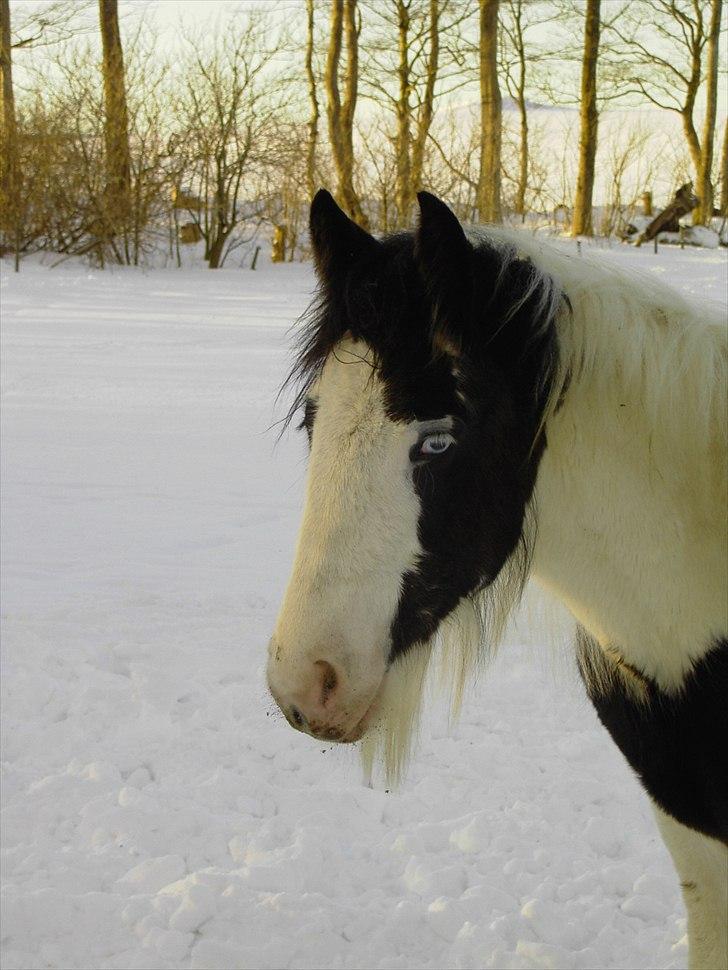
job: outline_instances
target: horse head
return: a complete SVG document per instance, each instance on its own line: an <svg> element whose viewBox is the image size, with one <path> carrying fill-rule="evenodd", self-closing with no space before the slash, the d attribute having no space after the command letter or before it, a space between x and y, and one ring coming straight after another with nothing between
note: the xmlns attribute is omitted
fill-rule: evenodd
<svg viewBox="0 0 728 970"><path fill-rule="evenodd" d="M311 207L310 230L320 291L302 335L294 376L310 448L305 505L292 573L269 647L268 680L271 692L291 725L320 739L356 742L379 720L388 681L414 656L427 654L442 622L494 583L520 543L544 439L540 424L548 389L544 375L555 352L548 322L556 301L548 282L510 245L468 236L449 207L427 192L419 194L420 218L416 230L375 239L350 220L326 191L319 191Z"/></svg>

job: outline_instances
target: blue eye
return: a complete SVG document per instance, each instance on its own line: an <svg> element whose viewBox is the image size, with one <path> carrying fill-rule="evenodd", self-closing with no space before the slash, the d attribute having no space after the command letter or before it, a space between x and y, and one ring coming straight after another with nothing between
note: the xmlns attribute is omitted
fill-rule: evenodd
<svg viewBox="0 0 728 970"><path fill-rule="evenodd" d="M446 432L439 432L426 436L421 442L419 448L419 454L425 456L431 456L443 454L455 443L455 438L450 434Z"/></svg>

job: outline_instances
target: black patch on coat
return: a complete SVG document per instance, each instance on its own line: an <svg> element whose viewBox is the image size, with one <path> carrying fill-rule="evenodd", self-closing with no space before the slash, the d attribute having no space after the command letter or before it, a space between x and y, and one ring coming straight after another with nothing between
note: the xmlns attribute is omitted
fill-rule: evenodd
<svg viewBox="0 0 728 970"><path fill-rule="evenodd" d="M311 207L311 234L320 286L318 297L305 322L291 379L299 383L294 409L304 405L308 391L338 341L347 334L368 343L374 358L350 366L372 366L383 381L389 418L405 422L455 417L457 444L444 453L413 464L412 476L422 507L417 530L423 553L416 569L404 575L398 609L392 626L390 661L418 643L428 640L461 599L492 583L521 538L525 513L546 441L540 424L557 360L554 308L560 303L554 284L511 248L484 239L470 242L450 209L426 192L419 195L421 214L419 229L376 240L347 219L327 192L319 192ZM309 408L304 422L310 437L316 413Z"/></svg>
<svg viewBox="0 0 728 970"><path fill-rule="evenodd" d="M621 673L618 668L587 635L581 633L578 654L579 668L598 716L653 799L664 811L686 826L728 844L728 639L722 639L694 665L678 694L666 694L645 674ZM633 690L625 677L638 676ZM600 664L600 676L594 678L594 663Z"/></svg>

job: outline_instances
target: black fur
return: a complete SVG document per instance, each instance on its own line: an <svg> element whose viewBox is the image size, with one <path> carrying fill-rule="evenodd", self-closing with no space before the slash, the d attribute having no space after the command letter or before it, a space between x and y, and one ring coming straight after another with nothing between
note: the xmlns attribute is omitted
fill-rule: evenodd
<svg viewBox="0 0 728 970"><path fill-rule="evenodd" d="M669 695L660 690L653 680L630 669L623 676L616 665L582 632L580 637L579 664L589 695L600 719L651 796L661 808L684 825L728 844L728 639L722 639L695 665L678 693ZM595 662L601 665L601 676L595 679L592 672ZM630 686L629 677L638 678L633 690Z"/></svg>
<svg viewBox="0 0 728 970"><path fill-rule="evenodd" d="M421 222L417 231L374 240L344 217L327 192L318 193L311 208L311 230L321 296L310 314L293 377L302 378L296 405L301 404L330 351L346 333L365 341L373 351L373 364L384 384L389 416L397 422L455 417L457 444L442 455L412 465L413 482L422 502L418 531L423 554L417 568L404 576L398 610L392 626L390 661L418 643L427 641L461 598L492 582L521 538L525 513L546 439L539 429L557 352L550 283L539 277L530 263L510 250L496 248L484 240L471 244L450 209L432 196L420 194ZM305 423L310 435L315 415L310 408Z"/></svg>
<svg viewBox="0 0 728 970"><path fill-rule="evenodd" d="M310 447L312 443L313 429L317 408L316 402L311 398L307 398L304 404L303 417L298 427L298 430L305 429Z"/></svg>

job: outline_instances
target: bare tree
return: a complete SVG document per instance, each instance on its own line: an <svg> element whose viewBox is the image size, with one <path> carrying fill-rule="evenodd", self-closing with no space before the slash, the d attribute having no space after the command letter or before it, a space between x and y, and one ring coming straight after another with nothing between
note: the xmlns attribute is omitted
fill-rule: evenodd
<svg viewBox="0 0 728 970"><path fill-rule="evenodd" d="M724 125L723 138L721 154L721 183L720 204L721 216L724 218L728 217L728 118Z"/></svg>
<svg viewBox="0 0 728 970"><path fill-rule="evenodd" d="M711 181L715 135L718 83L718 60L722 10L722 0L711 0L711 15L707 43L706 76L706 108L701 140L697 187L697 193L700 203L694 217L696 221L708 225L713 215L713 186Z"/></svg>
<svg viewBox="0 0 728 970"><path fill-rule="evenodd" d="M627 125L621 117L610 125L608 115L600 135L599 167L605 173L606 195L601 224L599 230L602 235L609 236L629 225L642 199L646 186L652 186L659 171L665 166L666 148L657 138L657 133L640 118Z"/></svg>
<svg viewBox="0 0 728 970"><path fill-rule="evenodd" d="M107 167L106 163L104 93L99 81L97 48L91 44L58 45L29 69L18 117L21 164L24 173L22 245L26 249L41 247L65 254L87 254L103 265L108 258L138 264L155 244L155 235L169 213L169 188L166 151L169 129L165 111L171 99L166 89L168 70L164 62L151 56L154 44L142 30L128 42L125 56L130 156L130 192L126 225L114 227L114 237L107 237Z"/></svg>
<svg viewBox="0 0 728 970"><path fill-rule="evenodd" d="M94 27L90 15L93 5L93 0L46 0L42 5L31 5L26 8L20 6L13 20L12 47L20 50L52 47L65 42L85 32L90 32Z"/></svg>
<svg viewBox="0 0 728 970"><path fill-rule="evenodd" d="M428 49L425 64L425 81L422 99L417 113L415 131L412 147L412 161L411 182L413 194L422 188L424 158L426 144L432 122L434 110L435 88L438 78L440 51L440 20L443 0L429 0L427 35Z"/></svg>
<svg viewBox="0 0 728 970"><path fill-rule="evenodd" d="M154 41L143 29L133 42L127 45L128 58L126 71L130 149L130 204L127 234L128 240L129 261L137 266L143 255L153 244L153 235L169 217L170 181L168 169L168 148L169 120L167 113L170 97L168 77L169 65L159 54L153 57Z"/></svg>
<svg viewBox="0 0 728 970"><path fill-rule="evenodd" d="M409 221L417 190L421 189L425 147L433 116L435 87L439 64L440 0L429 0L427 18L413 18L412 0L395 0L398 49L397 70L398 90L395 104L397 121L396 140L396 206L399 224L406 225ZM420 102L415 112L411 99L415 89L413 65L419 44L427 45L424 60L424 88ZM421 12L415 9L415 15Z"/></svg>
<svg viewBox="0 0 728 970"><path fill-rule="evenodd" d="M43 145L44 151L30 153L28 167L35 182L45 183L45 191L34 199L36 213L42 213L42 225L36 230L46 236L47 246L62 254L88 254L103 266L108 254L106 244L106 175L103 91L99 87L98 54L87 45L69 50L60 49L58 56L46 61L34 82L39 90L45 89L48 93L44 101L33 99L38 108L30 112L26 122L29 138ZM45 212L37 205L42 197ZM121 260L119 251L113 257Z"/></svg>
<svg viewBox="0 0 728 970"><path fill-rule="evenodd" d="M410 143L411 136L410 75L410 10L408 0L395 0L397 20L398 58L397 70L398 86L398 95L396 103L397 128L396 139L396 204L401 226L408 221L412 198Z"/></svg>
<svg viewBox="0 0 728 970"><path fill-rule="evenodd" d="M317 187L316 182L316 156L318 133L319 109L316 78L313 65L313 60L315 43L314 38L314 0L306 0L307 20L305 67L311 111L308 129L306 176L307 187L309 198L312 199Z"/></svg>
<svg viewBox="0 0 728 970"><path fill-rule="evenodd" d="M358 51L359 29L357 25L357 0L332 0L329 43L325 79L329 137L337 179L339 201L352 218L364 228L368 228L368 221L353 183L354 156L353 145L354 118L358 91ZM339 75L342 46L346 49L346 71L344 77L344 93L342 98L339 86Z"/></svg>
<svg viewBox="0 0 728 970"><path fill-rule="evenodd" d="M600 18L600 0L587 0L585 9L583 58L582 66L580 116L579 163L572 227L572 235L593 235L592 214L592 204L594 181L594 172L597 144L598 111L597 106L597 64L599 48Z"/></svg>
<svg viewBox="0 0 728 970"><path fill-rule="evenodd" d="M12 75L12 60L9 0L1 0L0 5L1 30L0 67L2 74L2 105L3 127L2 150L2 167L0 171L0 208L5 245L9 248L11 241L15 252L15 271L19 269L19 248L17 244L18 226L18 197L20 192L18 158L16 113Z"/></svg>
<svg viewBox="0 0 728 970"><path fill-rule="evenodd" d="M577 127L565 128L561 150L553 151L555 115L535 115L530 100L546 90L545 74L563 104L575 96L580 63L583 77L580 161L584 163L585 137L593 142L596 110L616 93L639 94L635 79L682 112L682 87L660 88L662 66L637 71L637 57L647 56L632 41L683 70L692 35L688 26L703 17L700 77L706 75L707 116L698 141L703 173L718 168L726 186L725 141L713 151L707 130L714 130L718 37L708 24L725 12L724 0L638 0L610 5L581 0L308 0L297 8L304 45L302 71L294 72L284 30L275 35L260 13L239 19L228 37L198 36L176 62L158 71L152 32L140 29L136 40L125 29L122 68L127 161L113 181L109 165L116 157L105 128L113 86L99 84L98 57L91 44L52 44L76 30L73 4L55 0L41 7L42 21L3 22L3 149L0 167L3 242L21 254L36 248L138 262L161 243L174 259L178 241L202 241L210 268L221 266L231 252L248 243L263 221L274 227L278 258L290 260L306 253L306 202L319 181L336 183L340 200L354 217L388 231L410 222L415 191L422 185L446 196L463 219L500 220L505 212L560 211L563 223L571 223L571 201L593 193L595 163L581 164L576 192ZM689 179L688 139L666 135L658 153L647 130L613 131L606 115L597 171L605 175L603 232L628 219L646 182L658 195ZM598 11L598 72L583 69L587 45L573 35L574 17ZM650 23L629 26L635 8L684 25L685 37L673 44ZM9 75L15 51L47 48L16 75L15 100ZM479 84L482 98L447 99L459 86ZM559 33L537 41L535 26L553 16ZM579 225L580 203L573 221L574 231L589 231L590 202ZM499 90L505 85L518 111L503 113ZM606 83L621 51L628 69ZM106 68L121 45L111 30ZM116 0L101 0L91 6L78 2L91 15ZM7 191L13 153L18 191ZM321 115L326 112L330 138L320 136ZM368 99L367 110L355 115L359 94ZM121 185L124 205L111 198ZM48 10L59 14L52 23L44 18ZM7 119L14 99L15 123ZM725 207L728 187L720 188ZM0 0L3 15L11 4Z"/></svg>
<svg viewBox="0 0 728 970"><path fill-rule="evenodd" d="M480 137L480 164L477 200L479 217L483 222L502 223L501 196L501 125L502 100L498 80L498 14L499 0L479 0L479 45L481 128Z"/></svg>
<svg viewBox="0 0 728 970"><path fill-rule="evenodd" d="M413 201L411 145L411 116L410 93L411 86L410 69L410 4L405 0L396 0L398 48L399 54L397 72L398 84L396 154L396 202L400 224L405 224L408 220Z"/></svg>
<svg viewBox="0 0 728 970"><path fill-rule="evenodd" d="M527 90L529 69L540 63L544 55L542 50L534 47L528 35L533 28L541 26L552 18L552 11L544 5L523 0L502 0L500 16L500 50L499 65L508 93L516 105L519 117L518 168L512 210L523 220L526 214L526 197L529 185L530 158L529 153L529 128Z"/></svg>
<svg viewBox="0 0 728 970"><path fill-rule="evenodd" d="M107 240L113 240L119 229L126 230L128 222L130 209L131 170L129 147L128 117L123 55L119 28L117 0L99 0L99 12L103 54L103 70L105 113L105 137L107 174L105 220L105 233ZM129 256L128 249L125 254L128 262Z"/></svg>
<svg viewBox="0 0 728 970"><path fill-rule="evenodd" d="M478 176L480 164L479 150L480 146L479 105L478 110L467 113L463 120L463 113L452 108L443 114L430 135L430 141L435 148L436 158L430 167L436 180L446 187L443 192L459 216L466 221L475 221L478 217Z"/></svg>
<svg viewBox="0 0 728 970"><path fill-rule="evenodd" d="M472 0L367 0L364 10L367 29L363 46L363 90L378 112L385 108L385 123L394 150L386 152L386 158L392 157L392 188L387 220L394 226L408 225L412 217L416 192L425 185L428 162L433 149L429 139L438 99L467 82L467 63L473 44L462 32L472 8Z"/></svg>
<svg viewBox="0 0 728 970"><path fill-rule="evenodd" d="M660 108L677 113L681 118L683 133L690 156L696 184L702 181L703 154L695 120L695 107L703 76L705 50L710 33L709 18L712 0L633 0L624 7L623 16L609 26L610 39L605 51L613 78L619 78L622 96L635 96Z"/></svg>
<svg viewBox="0 0 728 970"><path fill-rule="evenodd" d="M369 122L365 131L358 129L358 142L360 146L360 177L364 191L373 204L373 221L381 232L389 232L398 225L398 217L396 201L396 181L391 174L396 171L396 145L388 130L388 118L381 112L374 120Z"/></svg>
<svg viewBox="0 0 728 970"><path fill-rule="evenodd" d="M505 59L504 74L507 88L518 107L520 123L520 144L518 181L514 208L515 214L525 217L525 199L528 176L528 117L526 101L526 66L527 62L524 33L524 0L506 0L502 22L502 37L508 38L515 57L515 65L511 66L510 60Z"/></svg>
<svg viewBox="0 0 728 970"><path fill-rule="evenodd" d="M207 47L203 39L188 40L189 52L182 73L184 86L174 104L178 122L168 150L180 189L189 193L194 202L187 212L205 241L205 257L211 269L219 268L235 241L234 236L249 217L257 216L261 203L244 203L246 183L252 194L253 178L264 164L275 161L272 123L278 110L282 90L264 73L279 49L278 38L271 37L270 24L259 17L250 17L239 29Z"/></svg>
<svg viewBox="0 0 728 970"><path fill-rule="evenodd" d="M0 169L0 225L4 238L4 247L14 249L16 272L22 252L44 235L42 227L49 209L47 201L53 187L46 178L54 151L54 136L43 123L37 124L41 114L36 108L25 112L30 123L19 126L12 75L14 51L27 51L39 48L50 48L74 37L89 26L84 16L90 10L91 0L50 0L41 6L17 7L11 20L8 0L0 0L0 24L2 28L2 44L0 52L0 72L2 76L2 104L3 124Z"/></svg>

